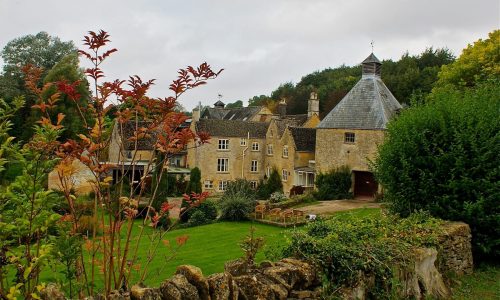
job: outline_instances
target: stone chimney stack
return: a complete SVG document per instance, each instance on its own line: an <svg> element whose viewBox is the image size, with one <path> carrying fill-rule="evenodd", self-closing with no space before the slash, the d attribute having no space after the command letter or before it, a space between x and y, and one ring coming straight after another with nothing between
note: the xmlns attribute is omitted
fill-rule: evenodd
<svg viewBox="0 0 500 300"><path fill-rule="evenodd" d="M192 122L196 122L200 120L200 117L201 113L199 107L195 107L192 112Z"/></svg>
<svg viewBox="0 0 500 300"><path fill-rule="evenodd" d="M278 106L278 112L280 116L280 117L284 117L287 113L287 107L286 98L282 98L279 103Z"/></svg>
<svg viewBox="0 0 500 300"><path fill-rule="evenodd" d="M315 114L315 115L319 116L319 103L318 94L315 92L311 92L310 94L310 98L308 101L308 118L309 118Z"/></svg>

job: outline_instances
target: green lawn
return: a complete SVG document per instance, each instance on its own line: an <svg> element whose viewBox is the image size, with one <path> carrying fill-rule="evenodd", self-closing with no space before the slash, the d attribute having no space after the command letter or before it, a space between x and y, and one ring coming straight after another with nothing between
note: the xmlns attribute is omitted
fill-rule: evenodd
<svg viewBox="0 0 500 300"><path fill-rule="evenodd" d="M174 273L177 266L184 264L189 264L197 266L201 268L205 276L213 273L222 272L226 261L236 259L244 255L238 244L248 235L251 224L250 222L220 222L212 224L176 230L167 233L165 238L169 240L172 245L176 244L175 238L179 236L187 235L189 238L185 245L181 248L173 259L168 260L166 257L171 257L171 252L162 243L159 248L160 250L150 265L148 276L145 283L152 286L157 286L163 281ZM263 224L254 223L255 231L255 236L261 236L265 238L266 246L278 244L284 242L285 238L284 233L286 229ZM146 259L147 249L150 245L147 235L141 241L139 252L139 257L143 265ZM42 281L48 282L53 281L56 277L62 281L63 276L54 272L45 272L42 276ZM264 260L264 248L257 256L257 261ZM140 222L136 221L137 225L134 234L138 231ZM149 233L153 230L147 227L145 232Z"/></svg>
<svg viewBox="0 0 500 300"><path fill-rule="evenodd" d="M482 265L475 269L473 274L455 278L452 289L453 293L453 299L461 300L476 299L488 300L500 299L500 267L491 265Z"/></svg>

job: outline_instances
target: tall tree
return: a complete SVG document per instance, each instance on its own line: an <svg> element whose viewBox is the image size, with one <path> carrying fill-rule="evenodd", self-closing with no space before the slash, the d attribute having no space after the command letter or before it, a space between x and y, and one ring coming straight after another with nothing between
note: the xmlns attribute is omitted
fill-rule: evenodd
<svg viewBox="0 0 500 300"><path fill-rule="evenodd" d="M226 104L225 108L239 108L243 107L243 103L242 100L239 100L235 101L236 102Z"/></svg>
<svg viewBox="0 0 500 300"><path fill-rule="evenodd" d="M30 121L34 119L31 115L31 108L35 103L35 98L24 85L24 76L21 68L27 65L31 65L41 68L45 71L41 76L42 80L54 66L63 58L68 55L77 51L74 45L71 41L67 42L63 42L57 37L53 37L45 32L41 32L35 35L28 35L17 38L7 43L1 52L1 55L4 62L3 73L0 77L0 98L4 98L6 102L11 102L15 97L24 95L26 103L24 107L18 111L12 120L13 126L11 134L20 139L26 141L32 136L34 123Z"/></svg>
<svg viewBox="0 0 500 300"><path fill-rule="evenodd" d="M58 113L62 113L67 116L62 123L65 129L60 137L62 141L69 139L76 139L77 134L83 132L84 126L81 116L83 117L90 123L91 121L85 109L88 105L88 101L90 94L88 87L88 83L83 72L79 67L79 60L77 54L75 53L62 58L48 73L45 77L43 82L44 84L63 81L70 82L79 82L75 87L76 91L80 96L78 100L79 104L77 107L76 103L68 95L64 94L60 96L59 104L56 111ZM55 85L48 90L48 95L52 94L57 90Z"/></svg>
<svg viewBox="0 0 500 300"><path fill-rule="evenodd" d="M459 58L453 63L442 68L439 74L439 79L436 85L438 87L443 87L449 85L456 87L473 87L478 83L490 79L496 79L500 78L500 29L489 33L489 38L485 40L480 39L473 44L464 49Z"/></svg>

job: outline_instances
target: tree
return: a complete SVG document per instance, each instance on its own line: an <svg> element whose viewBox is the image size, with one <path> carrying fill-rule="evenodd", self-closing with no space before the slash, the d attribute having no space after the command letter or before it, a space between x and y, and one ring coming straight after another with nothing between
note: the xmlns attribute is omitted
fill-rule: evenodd
<svg viewBox="0 0 500 300"><path fill-rule="evenodd" d="M48 84L52 82L58 82L62 81L73 82L77 82L77 85L75 86L76 92L79 96L78 99L71 99L68 95L64 94L59 98L59 104L55 112L59 113L60 112L68 116L76 116L73 118L65 118L62 123L65 129L60 137L61 140L76 139L78 133L84 132L84 123L81 118L88 120L86 121L91 123L87 109L89 96L88 83L82 71L79 67L79 62L77 54L73 53L63 58L48 72L43 81L44 84ZM53 86L48 92L52 94L56 91L57 87ZM78 106L74 101L79 101ZM82 107L82 111L78 109Z"/></svg>
<svg viewBox="0 0 500 300"><path fill-rule="evenodd" d="M389 204L390 210L403 216L422 210L428 211L434 216L449 220L466 222L471 226L474 255L476 259L487 258L497 259L500 254L500 207L497 202L500 197L500 157L500 119L498 115L500 108L500 83L497 79L477 85L475 89L457 90L435 90L427 103L417 105L405 111L396 119L389 123L385 142L380 148L374 167L377 179L384 188L384 198Z"/></svg>
<svg viewBox="0 0 500 300"><path fill-rule="evenodd" d="M243 107L243 103L242 100L239 100L235 101L236 102L226 104L225 108L239 108Z"/></svg>
<svg viewBox="0 0 500 300"><path fill-rule="evenodd" d="M462 87L472 87L488 79L496 79L500 78L500 29L489 33L489 38L485 40L480 39L473 44L464 49L461 55L454 63L442 67L436 86L439 88L447 86Z"/></svg>
<svg viewBox="0 0 500 300"><path fill-rule="evenodd" d="M199 168L196 167L190 170L190 179L186 188L186 190L185 194L190 197L192 193L201 193L202 188L201 183L201 172ZM181 204L181 221L185 223L189 220L190 215L183 212L186 210L190 207L190 203L189 202L193 199L189 198L189 201L188 201L184 199L183 200Z"/></svg>
<svg viewBox="0 0 500 300"><path fill-rule="evenodd" d="M71 41L67 42L63 42L57 37L53 37L45 32L41 32L35 35L28 35L9 41L0 53L4 62L3 73L0 79L0 97L9 102L16 97L23 95L26 102L25 106L17 112L12 121L14 125L11 134L26 142L33 134L33 127L36 117L32 116L31 106L35 104L36 97L25 86L24 75L22 69L24 66L31 65L44 70L39 79L43 79L54 66L65 57L71 53L75 54L77 50ZM38 82L39 87L42 82Z"/></svg>

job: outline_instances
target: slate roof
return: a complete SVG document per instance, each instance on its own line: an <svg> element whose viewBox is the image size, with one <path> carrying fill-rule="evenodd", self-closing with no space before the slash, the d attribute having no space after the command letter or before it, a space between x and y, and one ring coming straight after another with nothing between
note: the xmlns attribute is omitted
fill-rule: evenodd
<svg viewBox="0 0 500 300"><path fill-rule="evenodd" d="M245 121L250 119L260 112L262 108L257 106L253 107L231 108L206 108L201 115L201 119L209 119L230 120L241 120Z"/></svg>
<svg viewBox="0 0 500 300"><path fill-rule="evenodd" d="M314 128L292 127L289 127L292 136L296 147L296 151L302 151L313 152L315 151L316 137L316 129Z"/></svg>
<svg viewBox="0 0 500 300"><path fill-rule="evenodd" d="M363 77L320 123L317 128L364 129L381 130L386 129L386 126L391 117L395 115L402 107L383 82L379 76L363 76Z"/></svg>
<svg viewBox="0 0 500 300"><path fill-rule="evenodd" d="M285 116L275 120L277 126L278 132L278 137L281 137L287 127L298 127L302 126L306 122L308 118L307 114L300 114L296 115L285 115Z"/></svg>
<svg viewBox="0 0 500 300"><path fill-rule="evenodd" d="M121 126L118 124L116 124L118 131L117 131L121 138L123 142L123 146L125 150L153 150L154 144L156 137L155 133L151 133L150 138L142 138L137 141L137 149L135 146L135 141L127 140L135 135L136 125L135 121L130 121L125 123ZM148 127L149 123L142 121L137 123L137 128L139 129L142 127Z"/></svg>
<svg viewBox="0 0 500 300"><path fill-rule="evenodd" d="M265 137L269 123L265 122L253 122L237 120L222 120L204 119L200 119L196 124L196 132L206 132L210 134L210 136L229 137L247 137L248 132L250 134L250 138L265 138Z"/></svg>

